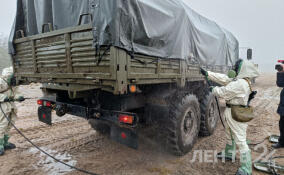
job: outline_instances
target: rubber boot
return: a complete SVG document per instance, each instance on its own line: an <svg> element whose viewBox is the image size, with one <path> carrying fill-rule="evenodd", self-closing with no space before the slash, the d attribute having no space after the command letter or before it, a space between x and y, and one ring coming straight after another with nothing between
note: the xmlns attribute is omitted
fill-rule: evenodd
<svg viewBox="0 0 284 175"><path fill-rule="evenodd" d="M272 146L275 150L276 149L284 148L284 145L279 144L281 143L275 143L277 144L273 144Z"/></svg>
<svg viewBox="0 0 284 175"><path fill-rule="evenodd" d="M232 145L226 144L225 151L225 156L223 152L218 153L217 156L218 159L224 159L224 157L226 161L227 160L232 161L234 157L232 156L235 156L236 152L236 145L234 141L232 141Z"/></svg>
<svg viewBox="0 0 284 175"><path fill-rule="evenodd" d="M10 137L8 135L4 135L4 149L7 150L15 149L16 147L16 145L12 143L8 142L8 141Z"/></svg>
<svg viewBox="0 0 284 175"><path fill-rule="evenodd" d="M4 155L5 151L4 148L4 138L0 138L0 156Z"/></svg>
<svg viewBox="0 0 284 175"><path fill-rule="evenodd" d="M249 152L242 153L241 156L241 166L238 170L236 174L237 175L252 175L252 166L251 151L247 151Z"/></svg>

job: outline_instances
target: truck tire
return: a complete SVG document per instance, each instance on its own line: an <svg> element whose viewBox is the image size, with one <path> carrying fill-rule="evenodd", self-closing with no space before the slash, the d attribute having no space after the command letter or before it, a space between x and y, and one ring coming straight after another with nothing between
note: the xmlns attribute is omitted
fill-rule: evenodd
<svg viewBox="0 0 284 175"><path fill-rule="evenodd" d="M169 108L169 114L165 130L166 130L166 138L167 146L173 154L178 156L182 156L188 153L193 147L198 137L200 126L200 111L198 99L195 95L187 95L183 97L172 97L175 99L170 101Z"/></svg>
<svg viewBox="0 0 284 175"><path fill-rule="evenodd" d="M219 117L217 106L216 98L215 97L212 93L209 93L205 95L205 96L200 102L201 119L201 123L199 135L202 136L209 136L213 134L217 126L218 121Z"/></svg>
<svg viewBox="0 0 284 175"><path fill-rule="evenodd" d="M106 124L100 121L93 119L89 119L88 121L92 128L101 134L104 134L105 135L110 133L110 126L109 126Z"/></svg>

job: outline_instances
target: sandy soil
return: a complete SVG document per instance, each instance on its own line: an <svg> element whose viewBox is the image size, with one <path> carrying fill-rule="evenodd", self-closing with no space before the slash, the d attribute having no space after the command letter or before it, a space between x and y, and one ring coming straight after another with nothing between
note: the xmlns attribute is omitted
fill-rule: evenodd
<svg viewBox="0 0 284 175"><path fill-rule="evenodd" d="M85 120L73 116L53 117L54 123L52 127L46 125L39 122L37 118L37 110L36 99L42 95L38 84L32 84L32 85L20 87L22 93L27 97L34 98L26 101L18 105L19 109L18 119L16 125L25 135L42 148L66 163L104 175L130 175L134 174L157 175L201 175L224 174L233 175L237 171L239 164L238 156L235 163L229 162L213 161L205 163L200 159L192 163L193 151L202 150L212 155L214 150L221 151L225 144L224 131L220 123L214 135L207 137L199 138L198 142L194 147L192 152L183 157L176 157L169 154L155 141L154 133L150 130L145 129L141 133L139 141L139 150L134 150L114 142L92 130ZM19 147L11 151L6 151L6 155L0 158L0 174L14 175L19 174L26 175L37 174L43 175L50 174L65 174L70 175L81 174L52 160L39 152L28 143L13 129L11 133L13 136L11 140ZM275 111L279 102L279 94L281 89L276 87L275 82L275 75L269 75L267 74L260 77L257 81L255 87L258 91L257 99L252 103L256 108L256 114L258 117L249 124L248 135L248 139L254 143L259 142L269 135L274 134L279 134L278 127L278 123L279 117ZM271 144L267 140L263 143L256 146L251 146L253 153L253 159L256 159L267 150L267 154L273 151ZM284 155L284 149L274 152L274 155ZM263 174L258 172L254 171L254 174Z"/></svg>

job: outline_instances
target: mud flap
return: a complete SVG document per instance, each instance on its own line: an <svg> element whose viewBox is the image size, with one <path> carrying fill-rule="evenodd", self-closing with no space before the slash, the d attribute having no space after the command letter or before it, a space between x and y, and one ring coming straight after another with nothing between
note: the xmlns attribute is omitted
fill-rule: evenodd
<svg viewBox="0 0 284 175"><path fill-rule="evenodd" d="M52 119L51 115L52 109L47 107L41 106L38 108L38 115L39 121L40 121L46 124L51 125L52 125Z"/></svg>
<svg viewBox="0 0 284 175"><path fill-rule="evenodd" d="M258 161L260 162L255 162L254 164L254 168L259 171L271 174L275 173L279 174L283 174L284 172L284 167L276 164L272 164L268 162L264 162Z"/></svg>
<svg viewBox="0 0 284 175"><path fill-rule="evenodd" d="M275 135L271 135L269 139L270 142L273 143L278 143L278 141L280 137L280 136Z"/></svg>
<svg viewBox="0 0 284 175"><path fill-rule="evenodd" d="M111 139L117 142L125 145L129 147L134 149L138 149L138 138L137 134L133 131L129 129L125 128L122 128L114 125L112 126L111 127L111 133L110 135Z"/></svg>

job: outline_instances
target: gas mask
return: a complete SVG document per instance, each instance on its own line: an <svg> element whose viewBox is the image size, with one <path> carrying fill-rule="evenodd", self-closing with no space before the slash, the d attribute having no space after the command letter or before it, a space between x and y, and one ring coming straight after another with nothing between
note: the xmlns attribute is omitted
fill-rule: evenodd
<svg viewBox="0 0 284 175"><path fill-rule="evenodd" d="M238 75L241 69L242 63L243 65L243 61L244 60L240 59L236 62L234 70L237 74Z"/></svg>
<svg viewBox="0 0 284 175"><path fill-rule="evenodd" d="M237 77L240 71L242 64L243 60L241 59L239 59L236 63L233 69L228 72L228 77L233 79Z"/></svg>

